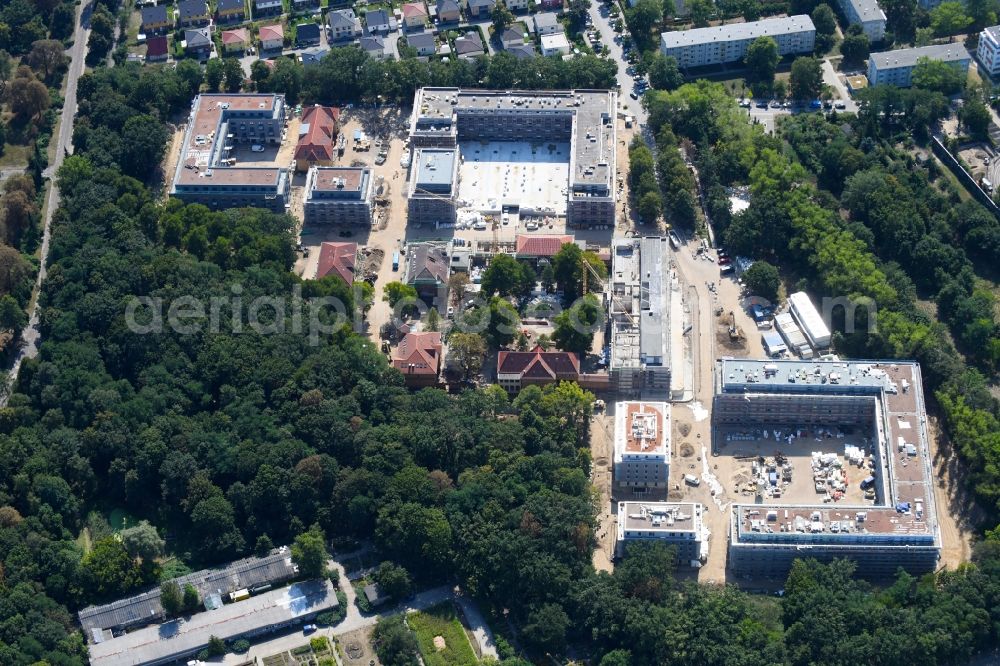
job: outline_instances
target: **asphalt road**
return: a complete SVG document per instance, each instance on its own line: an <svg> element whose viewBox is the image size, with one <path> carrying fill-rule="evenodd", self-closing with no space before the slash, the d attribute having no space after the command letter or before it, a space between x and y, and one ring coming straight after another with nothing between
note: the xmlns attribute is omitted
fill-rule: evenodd
<svg viewBox="0 0 1000 666"><path fill-rule="evenodd" d="M89 23L92 6L80 4L77 15L77 26L73 36L73 44L67 53L70 59L64 103L60 119L55 158L42 175L52 180L63 162L65 155L72 152L73 127L77 106L77 83L85 68L86 45L90 34ZM23 360L37 356L40 339L39 322L39 306L36 298L30 310L28 323L21 333L19 348L0 395L0 406L6 406L11 391ZM59 189L53 184L47 196L43 234L40 252L40 263L35 288L36 295L47 275L47 258L50 242L52 217L59 204Z"/></svg>

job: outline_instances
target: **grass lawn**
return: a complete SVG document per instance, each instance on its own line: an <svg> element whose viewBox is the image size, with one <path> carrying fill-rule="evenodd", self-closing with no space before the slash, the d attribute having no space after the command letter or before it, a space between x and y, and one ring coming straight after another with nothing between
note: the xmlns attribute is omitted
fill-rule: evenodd
<svg viewBox="0 0 1000 666"><path fill-rule="evenodd" d="M0 157L0 167L12 167L25 168L31 155L31 147L26 145L13 144L5 144L3 153Z"/></svg>
<svg viewBox="0 0 1000 666"><path fill-rule="evenodd" d="M416 635L421 655L426 666L476 666L478 661L461 623L451 603L445 603L408 616L408 623ZM435 645L434 639L439 636L445 640L445 648L439 650Z"/></svg>

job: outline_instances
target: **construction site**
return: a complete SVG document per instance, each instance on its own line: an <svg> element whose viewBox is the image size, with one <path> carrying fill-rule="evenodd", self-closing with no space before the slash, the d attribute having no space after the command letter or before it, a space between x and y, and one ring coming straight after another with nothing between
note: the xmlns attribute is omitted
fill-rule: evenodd
<svg viewBox="0 0 1000 666"><path fill-rule="evenodd" d="M728 566L736 576L784 578L794 558L807 554L823 561L845 555L857 561L860 575L875 578L891 576L900 566L916 576L936 569L941 545L919 365L912 363L725 359L718 361L712 413L712 457L730 458L729 477L711 479L730 488Z"/></svg>

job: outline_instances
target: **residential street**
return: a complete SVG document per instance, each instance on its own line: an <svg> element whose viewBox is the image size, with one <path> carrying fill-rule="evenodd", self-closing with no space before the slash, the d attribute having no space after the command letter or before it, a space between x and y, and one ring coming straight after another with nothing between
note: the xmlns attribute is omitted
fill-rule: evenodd
<svg viewBox="0 0 1000 666"><path fill-rule="evenodd" d="M626 71L629 65L624 56L622 46L614 40L617 35L612 28L610 16L606 10L607 6L599 2L593 2L589 11L595 29L600 34L601 42L609 48L609 59L617 63L617 78L619 85L619 100L620 110L627 114L635 116L638 128L644 128L647 120L647 113L638 100L633 100L629 95L633 88L633 79Z"/></svg>
<svg viewBox="0 0 1000 666"><path fill-rule="evenodd" d="M77 13L77 23L71 48L67 51L70 61L66 77L66 87L60 121L54 160L42 174L53 181L65 155L72 153L73 126L77 107L77 83L85 68L86 45L90 34L89 23L92 6L80 4ZM21 343L0 395L0 407L6 406L10 393L18 375L23 359L37 356L40 339L39 325L40 321L37 295L47 274L47 256L49 249L52 217L59 204L58 189L53 182L46 199L42 240L39 259L39 269L34 290L35 296L30 307L28 323L21 333Z"/></svg>

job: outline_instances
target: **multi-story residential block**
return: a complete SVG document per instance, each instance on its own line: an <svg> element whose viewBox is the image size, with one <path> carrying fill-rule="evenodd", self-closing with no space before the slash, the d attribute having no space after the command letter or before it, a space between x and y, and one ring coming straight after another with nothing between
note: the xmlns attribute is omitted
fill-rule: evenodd
<svg viewBox="0 0 1000 666"><path fill-rule="evenodd" d="M341 9L329 12L327 18L329 29L329 36L331 41L335 41L350 40L360 36L362 32L361 22L352 9Z"/></svg>
<svg viewBox="0 0 1000 666"><path fill-rule="evenodd" d="M277 15L281 14L283 10L282 0L250 0L253 2L254 12L254 19L262 17Z"/></svg>
<svg viewBox="0 0 1000 666"><path fill-rule="evenodd" d="M433 225L438 222L454 223L456 219L455 202L458 186L458 152L456 148L423 148L417 147L413 157L413 175L410 180L408 195L408 223L429 224Z"/></svg>
<svg viewBox="0 0 1000 666"><path fill-rule="evenodd" d="M663 499L667 499L669 471L671 431L670 406L664 402L617 402L615 420L613 477L615 489L620 493Z"/></svg>
<svg viewBox="0 0 1000 666"><path fill-rule="evenodd" d="M813 52L815 45L815 27L809 15L798 15L789 17L766 19L754 22L726 24L719 26L661 33L661 50L664 55L676 58L681 68L687 68L728 63L742 60L752 42L759 37L768 36L776 41L781 56Z"/></svg>
<svg viewBox="0 0 1000 666"><path fill-rule="evenodd" d="M717 362L712 414L713 453L731 445L739 450L745 440L767 442L766 446L780 446L782 452L801 451L806 485L817 484L817 494L833 484L826 498L804 503L799 495L788 502L772 471L770 484L760 483L757 503L733 504L730 516L728 567L737 575L785 577L794 559L807 556L825 561L842 556L856 561L860 576L892 577L900 566L915 576L935 570L938 564L941 542L920 369L916 363L891 361L804 361L724 359ZM830 455L836 463L836 475L824 474L807 460L811 450L814 462ZM860 482L861 488L870 488L870 499L848 499L847 484ZM832 445L846 453L848 445L855 447L857 458L843 463L829 452ZM769 484L776 492L765 492Z"/></svg>
<svg viewBox="0 0 1000 666"><path fill-rule="evenodd" d="M992 26L984 29L980 34L976 55L979 62L982 67L981 72L983 71L991 77L994 77L1000 74L1000 26Z"/></svg>
<svg viewBox="0 0 1000 666"><path fill-rule="evenodd" d="M161 34L170 30L173 24L166 5L155 5L153 6L143 7L141 11L141 23L140 28L143 33L147 35L152 35Z"/></svg>
<svg viewBox="0 0 1000 666"><path fill-rule="evenodd" d="M238 165L229 155L236 144L279 144L286 119L287 110L284 96L275 94L200 94L193 101L170 194L188 203L201 203L215 210L245 206L265 208L282 213L289 202L290 176L288 169L276 166L255 167Z"/></svg>
<svg viewBox="0 0 1000 666"><path fill-rule="evenodd" d="M614 91L588 90L566 91L495 91L447 88L424 88L416 92L410 137L419 157L421 148L433 148L454 156L459 141L547 141L569 143L569 176L567 186L567 222L573 226L613 225L615 221L615 112L618 97ZM417 178L411 187L411 196L424 194L425 187L415 184L426 175L432 178L435 197L424 196L416 212L425 215L423 221L455 221L453 202L458 182L454 179L443 183L442 168L423 173L424 165L416 160ZM424 212L423 206L433 206L435 210Z"/></svg>
<svg viewBox="0 0 1000 666"><path fill-rule="evenodd" d="M861 25L864 32L872 43L883 41L885 33L886 17L876 0L839 0L840 7L849 23Z"/></svg>
<svg viewBox="0 0 1000 666"><path fill-rule="evenodd" d="M374 192L372 171L366 167L313 167L308 171L304 193L304 220L306 224L327 224L371 226Z"/></svg>
<svg viewBox="0 0 1000 666"><path fill-rule="evenodd" d="M616 556L627 556L627 546L630 542L646 540L660 540L676 548L678 565L699 567L708 557L709 535L703 520L704 505L696 503L653 502L618 502Z"/></svg>
<svg viewBox="0 0 1000 666"><path fill-rule="evenodd" d="M894 85L898 87L910 87L913 70L922 58L948 63L966 73L971 59L968 51L960 43L949 43L874 53L869 56L868 77L870 85Z"/></svg>
<svg viewBox="0 0 1000 666"><path fill-rule="evenodd" d="M611 289L615 297L610 301L611 353L609 363L610 381L615 390L622 396L639 396L648 391L656 395L679 397L683 390L683 344L682 335L683 305L680 288L675 273L670 269L671 257L667 236L615 239L612 245ZM677 378L673 377L672 368L677 368Z"/></svg>
<svg viewBox="0 0 1000 666"><path fill-rule="evenodd" d="M228 24L241 22L246 20L246 0L217 0L216 7L216 19L219 23Z"/></svg>
<svg viewBox="0 0 1000 666"><path fill-rule="evenodd" d="M207 3L203 0L182 0L178 5L178 13L177 18L178 26L183 27L198 27L207 25L210 21L211 17Z"/></svg>

